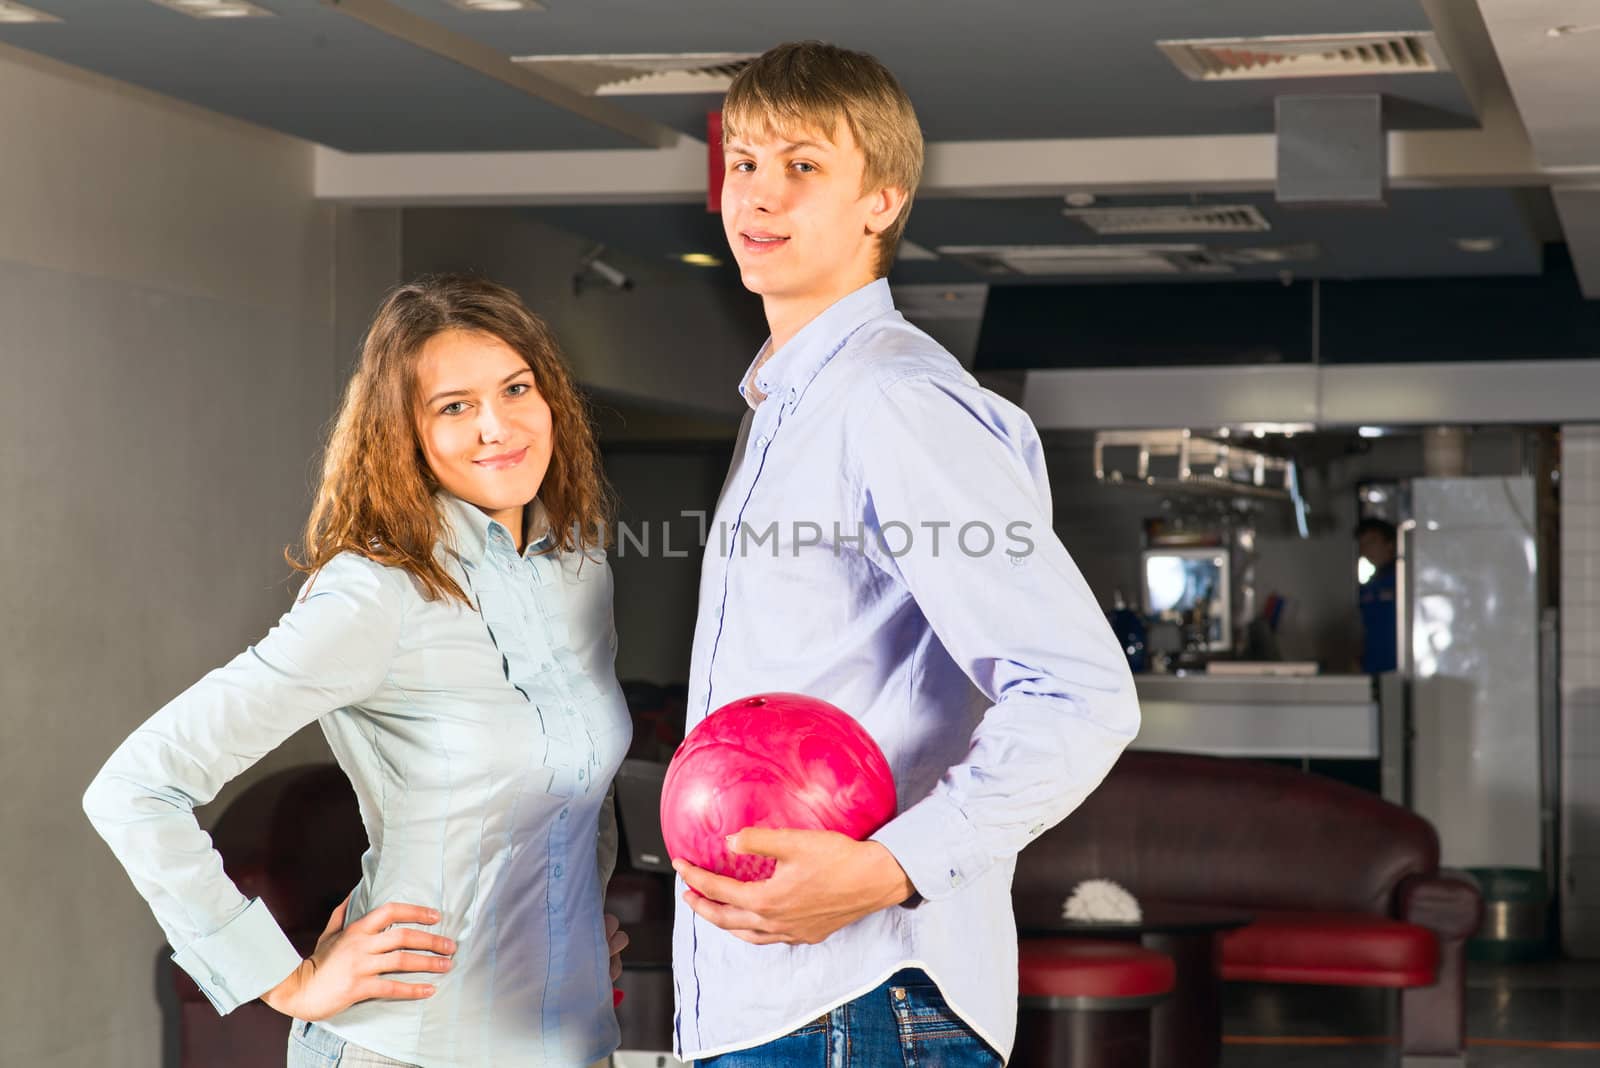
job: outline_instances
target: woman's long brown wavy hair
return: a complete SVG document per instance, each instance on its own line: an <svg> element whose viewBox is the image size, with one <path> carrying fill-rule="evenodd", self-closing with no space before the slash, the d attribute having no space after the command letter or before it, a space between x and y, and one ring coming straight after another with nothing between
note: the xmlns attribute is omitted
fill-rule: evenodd
<svg viewBox="0 0 1600 1068"><path fill-rule="evenodd" d="M433 497L439 485L425 461L416 429L419 406L417 366L422 348L431 337L450 329L479 332L500 339L525 360L552 415L553 456L537 495L548 513L554 550L571 551L604 547L613 508L586 407L547 324L528 310L516 292L488 280L462 275L429 276L396 288L384 301L370 329L326 447L319 486L298 557L286 549L286 559L298 571L312 574L341 552L353 552L383 565L404 568L422 585L429 600L447 596L471 603L434 553L446 531Z"/></svg>

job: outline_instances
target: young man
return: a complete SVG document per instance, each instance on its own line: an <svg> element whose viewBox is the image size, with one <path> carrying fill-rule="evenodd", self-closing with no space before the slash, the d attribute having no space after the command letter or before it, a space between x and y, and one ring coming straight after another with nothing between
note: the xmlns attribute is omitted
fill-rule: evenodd
<svg viewBox="0 0 1600 1068"><path fill-rule="evenodd" d="M1398 659L1397 576L1397 530L1394 524L1378 518L1368 517L1360 521L1355 529L1359 555L1374 568L1373 576L1359 587L1359 605L1363 628L1362 671L1373 675L1395 671Z"/></svg>
<svg viewBox="0 0 1600 1068"><path fill-rule="evenodd" d="M1139 727L1127 663L1090 591L1052 531L1049 491L1038 436L1022 411L980 387L945 350L894 311L886 279L922 167L922 136L908 98L875 58L813 42L775 47L738 75L724 105L723 225L746 286L762 297L771 335L739 388L749 404L704 563L689 692L689 726L726 702L758 692L795 691L823 698L852 713L882 746L896 778L900 814L865 843L827 832L748 829L729 839L733 850L777 858L771 879L746 885L678 862L685 888L675 924L676 1052L715 1067L901 1063L903 1045L924 1066L998 1065L1012 1045L1016 1008L1016 938L1008 893L1016 852L1071 811L1098 784Z"/></svg>

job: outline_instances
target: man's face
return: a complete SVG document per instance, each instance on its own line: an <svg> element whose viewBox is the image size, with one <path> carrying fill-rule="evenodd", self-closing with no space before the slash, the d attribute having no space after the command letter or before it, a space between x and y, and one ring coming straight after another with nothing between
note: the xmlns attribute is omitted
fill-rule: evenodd
<svg viewBox="0 0 1600 1068"><path fill-rule="evenodd" d="M747 288L769 300L834 299L876 278L877 236L898 214L899 200L887 211L895 193L885 190L862 192L865 159L846 122L839 121L831 134L809 130L732 138L725 149L726 172L721 201L725 233Z"/></svg>
<svg viewBox="0 0 1600 1068"><path fill-rule="evenodd" d="M1394 560L1396 554L1394 542L1386 537L1381 532L1368 530L1358 536L1358 553L1375 567L1381 567Z"/></svg>

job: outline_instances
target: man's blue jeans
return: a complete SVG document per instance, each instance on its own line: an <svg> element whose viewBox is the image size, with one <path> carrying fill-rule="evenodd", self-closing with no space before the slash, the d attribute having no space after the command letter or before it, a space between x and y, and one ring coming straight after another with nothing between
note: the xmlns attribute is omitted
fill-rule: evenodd
<svg viewBox="0 0 1600 1068"><path fill-rule="evenodd" d="M904 969L871 992L772 1042L696 1062L698 1068L937 1068L1000 1068L1001 1058L950 1010L938 989L921 969Z"/></svg>

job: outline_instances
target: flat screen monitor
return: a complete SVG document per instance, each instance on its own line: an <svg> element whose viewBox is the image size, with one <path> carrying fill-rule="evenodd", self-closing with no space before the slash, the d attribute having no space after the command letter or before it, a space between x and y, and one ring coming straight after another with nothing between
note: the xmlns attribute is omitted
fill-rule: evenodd
<svg viewBox="0 0 1600 1068"><path fill-rule="evenodd" d="M1226 650L1231 646L1230 591L1228 553L1225 548L1164 548L1145 550L1142 561L1144 600L1144 610L1149 616L1173 619L1185 624L1203 623L1199 640L1207 650Z"/></svg>

